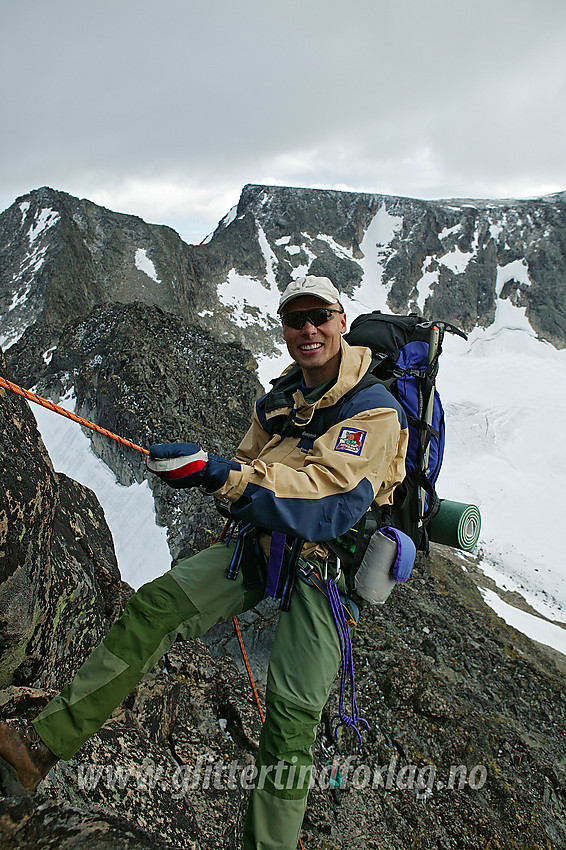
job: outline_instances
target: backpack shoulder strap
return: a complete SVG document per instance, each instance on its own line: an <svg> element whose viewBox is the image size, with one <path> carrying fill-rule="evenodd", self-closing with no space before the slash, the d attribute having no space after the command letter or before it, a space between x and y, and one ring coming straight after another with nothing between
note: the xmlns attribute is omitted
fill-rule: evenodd
<svg viewBox="0 0 566 850"><path fill-rule="evenodd" d="M373 375L370 368L354 386L332 405L315 411L311 421L304 426L297 426L292 422L293 411L287 416L276 417L280 421L276 423L273 433L278 433L283 437L294 437L310 439L317 439L339 421L339 415L343 406L360 391L370 386L383 382Z"/></svg>

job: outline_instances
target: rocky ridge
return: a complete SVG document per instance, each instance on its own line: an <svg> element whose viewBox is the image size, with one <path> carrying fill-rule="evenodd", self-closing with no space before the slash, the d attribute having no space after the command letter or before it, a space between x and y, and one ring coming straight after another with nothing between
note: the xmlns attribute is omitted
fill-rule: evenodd
<svg viewBox="0 0 566 850"><path fill-rule="evenodd" d="M45 187L21 197L0 216L0 338L5 349L19 340L26 327L37 324L35 360L54 347L66 322L87 315L96 304L139 301L179 315L228 342L238 340L257 355L277 353L281 338L274 315L278 292L298 273L328 274L344 294L401 314L415 310L426 316L438 315L468 330L492 324L499 304L507 303L523 309L536 334L560 348L566 343L566 192L528 200L489 201L465 200L426 201L383 195L282 187L247 185L237 205L200 246L186 245L171 228L150 224ZM382 287L386 294L385 303L375 296Z"/></svg>
<svg viewBox="0 0 566 850"><path fill-rule="evenodd" d="M117 303L97 306L87 317L68 324L49 363L21 357L19 366L24 383L35 385L39 394L57 401L63 396L75 396L77 414L143 447L165 442L190 441L205 445L211 454L232 457L239 442L249 425L253 405L261 390L254 371L257 364L248 351L236 343L223 343L215 340L203 329L188 325L181 318L137 301L127 305ZM217 528L220 519L211 502L198 491L174 490L147 473L143 455L93 431L88 431L93 449L113 471L122 485L146 479L153 490L158 521L168 528L170 550L174 558L193 551L211 539L201 529ZM37 325L25 331L24 340L33 349Z"/></svg>
<svg viewBox="0 0 566 850"><path fill-rule="evenodd" d="M114 554L112 539L99 504L93 493L65 476L56 474L39 436L34 418L27 404L18 397L0 388L3 427L0 437L2 457L13 459L13 463L4 463L1 468L0 547L0 634L2 649L0 657L0 687L34 681L54 687L62 686L76 657L84 657L94 641L99 641L121 605L121 582ZM73 657L66 657L61 647L73 646ZM0 367L6 375L5 362L0 354Z"/></svg>

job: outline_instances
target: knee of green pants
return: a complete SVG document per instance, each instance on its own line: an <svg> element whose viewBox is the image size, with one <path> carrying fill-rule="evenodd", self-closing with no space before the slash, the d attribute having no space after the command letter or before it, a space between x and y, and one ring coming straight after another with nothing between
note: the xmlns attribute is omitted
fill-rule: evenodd
<svg viewBox="0 0 566 850"><path fill-rule="evenodd" d="M199 612L193 603L181 590L168 572L145 585L132 596L122 615L114 624L103 641L106 647L120 658L136 666L140 657L144 658L144 673L149 659L153 660L165 636L178 629L180 638L191 638L191 624Z"/></svg>
<svg viewBox="0 0 566 850"><path fill-rule="evenodd" d="M290 800L298 800L306 797L308 793L312 764L312 747L321 713L316 710L308 710L268 691L266 695L266 720L262 731L256 764L257 770L256 785L263 788L268 794Z"/></svg>

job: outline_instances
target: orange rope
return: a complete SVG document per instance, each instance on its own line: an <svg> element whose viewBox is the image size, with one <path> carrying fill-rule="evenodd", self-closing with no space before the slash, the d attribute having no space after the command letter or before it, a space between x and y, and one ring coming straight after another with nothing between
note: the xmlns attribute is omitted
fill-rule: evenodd
<svg viewBox="0 0 566 850"><path fill-rule="evenodd" d="M247 656L238 622L235 615L232 620L244 662L262 723L265 722L264 714L261 705ZM220 534L215 539L211 545L213 545L225 539L229 528L231 524L232 520L227 520Z"/></svg>
<svg viewBox="0 0 566 850"><path fill-rule="evenodd" d="M260 716L262 723L264 723L265 719L255 684L248 660L241 633L238 622L236 617L233 617L233 622L240 648L254 695Z"/></svg>
<svg viewBox="0 0 566 850"><path fill-rule="evenodd" d="M49 400L36 395L30 391L18 386L5 378L0 376L0 387L7 389L54 412L64 416L81 425L108 437L122 444L146 455L149 455L149 451L107 430L55 404Z"/></svg>
<svg viewBox="0 0 566 850"><path fill-rule="evenodd" d="M149 455L149 451L95 424L59 406L47 399L41 397L27 390L0 376L0 386L67 418L75 422L110 438L145 455ZM264 723L265 719L247 656L237 618L233 616L233 622L242 655L262 723ZM222 540L230 524L229 520L214 543ZM297 845L303 850L303 846L300 836Z"/></svg>

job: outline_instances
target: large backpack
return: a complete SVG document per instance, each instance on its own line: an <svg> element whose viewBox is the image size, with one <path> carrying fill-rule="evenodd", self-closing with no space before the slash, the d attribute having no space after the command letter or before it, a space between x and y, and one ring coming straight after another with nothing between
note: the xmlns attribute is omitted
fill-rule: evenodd
<svg viewBox="0 0 566 850"><path fill-rule="evenodd" d="M349 534L340 539L340 544L356 551L354 562L359 562L370 535L379 527L391 526L407 533L413 540L418 550L429 551L427 528L430 521L438 510L439 502L434 486L438 477L443 459L445 435L443 406L435 384L444 333L448 331L466 338L464 333L449 323L427 320L416 314L398 316L374 312L357 316L344 338L351 345L369 347L373 355L372 365L361 381L331 407L317 410L311 421L303 429L293 424L292 415L277 417L269 422L273 433L314 440L339 421L341 408L355 394L373 383L382 383L400 403L407 415L409 435L405 480L395 488L393 504L378 508L374 506ZM267 410L283 406L300 379L300 368L296 365L288 373L276 381L266 401Z"/></svg>
<svg viewBox="0 0 566 850"><path fill-rule="evenodd" d="M439 507L439 500L435 488L443 460L445 440L444 409L435 385L443 337L446 331L467 337L462 331L447 322L425 320L416 314L405 316L390 315L375 311L355 318L345 339L351 345L363 345L371 349L374 358L370 371L372 377L385 385L402 406L408 418L409 439L406 461L406 478L395 488L393 505L372 510L378 526L389 525L408 533L419 550L428 551L429 545L427 526Z"/></svg>

